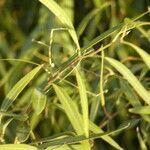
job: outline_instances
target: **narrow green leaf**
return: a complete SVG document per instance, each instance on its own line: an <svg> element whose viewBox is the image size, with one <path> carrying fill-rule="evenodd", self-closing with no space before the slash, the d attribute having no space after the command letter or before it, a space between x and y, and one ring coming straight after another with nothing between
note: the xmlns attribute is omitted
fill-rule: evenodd
<svg viewBox="0 0 150 150"><path fill-rule="evenodd" d="M145 138L142 137L140 132L138 127L137 130L137 135L140 146L140 149L143 150L148 150L146 143L146 142Z"/></svg>
<svg viewBox="0 0 150 150"><path fill-rule="evenodd" d="M38 115L42 112L45 107L47 99L46 95L43 94L40 90L36 89L34 89L34 90L31 97L32 105L36 115Z"/></svg>
<svg viewBox="0 0 150 150"><path fill-rule="evenodd" d="M78 66L75 71L76 71L76 77L78 85L80 97L82 111L83 119L83 123L86 137L88 137L89 133L89 128L88 126L89 122L88 124L89 120L88 118L89 116L88 103L87 92L86 94L86 89L83 76L82 75L81 69L80 71Z"/></svg>
<svg viewBox="0 0 150 150"><path fill-rule="evenodd" d="M110 135L120 132L130 127L130 123L128 123L123 126L113 131L109 132L102 133L92 134L88 137L83 136L85 135L73 136L67 137L60 139L55 140L47 142L48 143L44 143L38 146L41 148L44 148L48 146L55 146L59 145L72 144L84 141L85 140L90 140L97 139L103 136ZM122 148L118 148L121 150L122 150Z"/></svg>
<svg viewBox="0 0 150 150"><path fill-rule="evenodd" d="M13 119L11 119L13 118L9 119L4 123L1 122L0 129L1 132L0 137L1 141L5 141L4 138L6 130L8 126L11 122Z"/></svg>
<svg viewBox="0 0 150 150"><path fill-rule="evenodd" d="M3 144L5 145L0 145L0 150L38 150L36 147L30 146L26 144Z"/></svg>
<svg viewBox="0 0 150 150"><path fill-rule="evenodd" d="M9 92L6 97L3 101L1 107L1 111L7 111L7 110L15 100L22 91L26 86L34 77L39 71L43 66L44 65L40 65L31 71L17 82L14 86Z"/></svg>
<svg viewBox="0 0 150 150"><path fill-rule="evenodd" d="M58 97L61 103L66 114L74 129L78 135L83 135L84 133L84 129L82 119L78 109L76 105L69 96L65 90L58 86L54 84L53 85L53 86ZM85 150L90 150L90 145L88 141L84 141L80 144L82 144L82 149Z"/></svg>
<svg viewBox="0 0 150 150"><path fill-rule="evenodd" d="M125 95L127 99L133 107L140 106L141 104L134 90L133 91L133 87L132 89L131 87L126 80L122 79L120 79L119 82L120 82L120 86L122 91Z"/></svg>
<svg viewBox="0 0 150 150"><path fill-rule="evenodd" d="M129 42L124 41L121 43L123 43L133 48L141 57L145 63L148 67L150 70L150 55L145 51L139 47Z"/></svg>
<svg viewBox="0 0 150 150"><path fill-rule="evenodd" d="M103 9L106 7L107 7L112 3L109 2L104 3L100 8L97 8L93 10L85 16L81 23L79 25L77 29L77 33L78 37L80 37L84 31L87 25L90 21L92 19Z"/></svg>
<svg viewBox="0 0 150 150"><path fill-rule="evenodd" d="M28 119L28 116L27 115L17 114L10 112L0 111L0 115L3 116L13 117L15 119L20 121L24 121Z"/></svg>
<svg viewBox="0 0 150 150"><path fill-rule="evenodd" d="M65 90L58 86L54 84L53 85L53 86L58 97L61 103L68 118L77 134L80 135L84 133L83 130L84 132L82 120L78 110L77 109L77 108L70 97L69 96Z"/></svg>
<svg viewBox="0 0 150 150"><path fill-rule="evenodd" d="M73 40L79 49L79 45L77 35L74 29L73 25L71 21L67 15L59 5L53 0L39 0L42 4L46 6L51 12L52 10L52 14L53 12L57 18L67 27L70 34Z"/></svg>
<svg viewBox="0 0 150 150"><path fill-rule="evenodd" d="M145 102L150 105L150 94L143 86L139 81L127 67L118 61L112 58L106 57L105 56L105 60L107 60L119 73L123 75L125 79L129 82L134 89Z"/></svg>
<svg viewBox="0 0 150 150"><path fill-rule="evenodd" d="M50 146L47 148L45 149L48 150L81 150L82 149L81 144L76 144L72 145L63 145L57 146L57 149L56 146Z"/></svg>
<svg viewBox="0 0 150 150"><path fill-rule="evenodd" d="M92 50L90 48L98 43L104 39L108 37L114 33L115 32L120 30L124 27L125 23L122 23L104 32L100 35L94 39L81 49L81 52L84 56L85 52L88 52L88 50ZM59 80L58 77L59 77L58 72L60 75L60 72L63 72L71 67L69 66L72 66L72 64L77 64L73 62L77 60L78 60L78 55L79 57L78 53L76 53L65 62L56 70L52 73L56 75L55 76L51 78L50 77L50 81L46 87L45 90L47 90L52 83L57 80L57 81ZM148 11L132 19L132 21L134 21L147 14L148 12ZM139 26L145 25L145 23L137 23L137 26L136 27ZM129 30L135 28L135 26L133 28L133 26L129 28L127 29ZM122 31L120 31L120 34L124 32Z"/></svg>
<svg viewBox="0 0 150 150"><path fill-rule="evenodd" d="M148 115L150 115L150 106L140 106L133 108L129 109L129 112L137 114L145 115L143 114Z"/></svg>
<svg viewBox="0 0 150 150"><path fill-rule="evenodd" d="M123 150L122 146L121 148L120 145L116 142L108 135L105 135L100 138L102 139L118 150ZM89 125L90 127L90 131L91 131L96 134L97 133L104 133L104 131L98 126L92 122L90 121Z"/></svg>

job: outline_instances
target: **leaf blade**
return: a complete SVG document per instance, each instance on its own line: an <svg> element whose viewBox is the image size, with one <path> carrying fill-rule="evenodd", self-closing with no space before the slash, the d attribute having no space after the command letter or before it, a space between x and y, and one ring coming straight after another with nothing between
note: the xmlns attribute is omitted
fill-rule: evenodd
<svg viewBox="0 0 150 150"><path fill-rule="evenodd" d="M3 144L5 145L0 145L0 150L17 150L15 149L20 150L30 150L28 149L33 150L38 150L38 148L36 148L36 147L25 144Z"/></svg>
<svg viewBox="0 0 150 150"><path fill-rule="evenodd" d="M42 4L46 6L51 12L52 10L53 15L54 13L56 17L66 26L69 30L68 30L73 40L77 46L78 49L80 49L80 48L76 32L75 31L73 25L71 21L67 15L61 7L53 0L39 0Z"/></svg>
<svg viewBox="0 0 150 150"><path fill-rule="evenodd" d="M36 115L38 115L42 112L45 107L47 99L46 95L43 94L40 90L36 89L34 89L34 90L31 97L32 105Z"/></svg>
<svg viewBox="0 0 150 150"><path fill-rule="evenodd" d="M9 108L13 101L15 101L17 97L22 91L26 86L34 77L39 71L43 66L44 65L39 65L39 66L35 68L22 78L16 83L6 96L6 97L3 101L1 107L1 111L7 111L8 107Z"/></svg>
<svg viewBox="0 0 150 150"><path fill-rule="evenodd" d="M150 115L150 106L138 106L134 108L130 108L129 111L129 112L137 114L146 115Z"/></svg>
<svg viewBox="0 0 150 150"><path fill-rule="evenodd" d="M89 117L88 119L89 115L88 104L88 99L87 97L85 84L83 80L82 74L81 73L81 69L80 71L78 66L75 71L76 71L76 77L79 89L79 91L81 103L82 112L83 118L84 129L86 137L90 136L89 135L89 128L88 123L89 125L88 121L89 123Z"/></svg>
<svg viewBox="0 0 150 150"><path fill-rule="evenodd" d="M123 75L126 80L128 80L128 81L135 90L139 95L146 103L150 105L150 94L143 86L139 81L127 67L118 61L112 58L106 57L105 56L105 60L107 60L119 73Z"/></svg>
<svg viewBox="0 0 150 150"><path fill-rule="evenodd" d="M54 89L60 101L63 106L65 112L72 125L74 129L78 135L83 134L83 129L82 120L78 111L75 106L75 105L72 101L72 100L69 96L65 90L58 86L54 84L53 85Z"/></svg>

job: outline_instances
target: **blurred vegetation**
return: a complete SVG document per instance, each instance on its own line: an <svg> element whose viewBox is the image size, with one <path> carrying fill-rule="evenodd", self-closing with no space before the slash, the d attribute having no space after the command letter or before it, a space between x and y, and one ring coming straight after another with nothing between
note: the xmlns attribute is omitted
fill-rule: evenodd
<svg viewBox="0 0 150 150"><path fill-rule="evenodd" d="M150 43L149 14L148 12L149 0L54 0L49 0L53 5L54 12L43 5L46 0L41 3L37 0L0 0L0 102L1 106L0 113L0 149L31 149L60 149L64 150L75 149L90 149L98 150L119 149L146 150L150 149L150 82ZM64 22L63 13L54 6L58 5L61 7L73 24L72 27L68 21ZM105 32L110 29L111 34ZM105 136L99 135L104 132ZM133 19L138 16L140 18ZM75 40L77 36L78 40Z"/></svg>

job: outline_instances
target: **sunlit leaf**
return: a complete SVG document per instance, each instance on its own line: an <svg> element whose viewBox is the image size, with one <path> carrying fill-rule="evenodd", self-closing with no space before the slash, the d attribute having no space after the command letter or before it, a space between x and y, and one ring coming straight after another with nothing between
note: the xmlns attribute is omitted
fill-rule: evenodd
<svg viewBox="0 0 150 150"><path fill-rule="evenodd" d="M123 43L133 48L141 57L149 69L150 69L150 55L145 51L139 47L134 44L133 44L129 42L123 41Z"/></svg>
<svg viewBox="0 0 150 150"><path fill-rule="evenodd" d="M68 118L71 123L71 124L78 135L82 135L84 134L84 130L83 123L81 116L76 105L64 89L54 84L53 85L53 86L58 97L60 102L61 102L63 108ZM90 145L88 141L84 141L81 143L83 147L83 149L88 150L90 149Z"/></svg>
<svg viewBox="0 0 150 150"><path fill-rule="evenodd" d="M3 144L5 145L0 145L0 150L38 150L38 148L25 144Z"/></svg>
<svg viewBox="0 0 150 150"><path fill-rule="evenodd" d="M44 148L48 146L53 146L60 145L71 144L76 143L86 140L90 139L89 140L97 139L103 136L111 135L117 133L118 133L130 127L130 123L127 123L125 124L121 127L119 127L119 128L115 130L110 132L102 133L92 134L88 137L82 136L84 135L76 136L67 137L60 139L53 140L51 141L46 141L48 142L40 145L39 146L39 147ZM121 150L122 150L122 148L118 148Z"/></svg>
<svg viewBox="0 0 150 150"><path fill-rule="evenodd" d="M119 73L123 75L125 79L129 82L134 89L144 101L148 104L150 104L150 94L143 86L140 82L127 67L118 61L112 58L105 57L105 60L107 60Z"/></svg>
<svg viewBox="0 0 150 150"><path fill-rule="evenodd" d="M6 97L3 101L1 107L1 111L7 111L7 110L15 100L22 91L26 86L34 77L39 71L43 66L44 65L40 65L31 71L17 82L14 86L9 92Z"/></svg>
<svg viewBox="0 0 150 150"><path fill-rule="evenodd" d="M140 114L143 115L141 114L145 115L143 114L150 115L150 106L138 106L134 108L131 108L130 107L129 112L137 114Z"/></svg>
<svg viewBox="0 0 150 150"><path fill-rule="evenodd" d="M87 96L86 89L83 76L82 77L82 73L80 69L78 68L80 67L76 68L76 76L79 90L81 105L83 117L83 122L85 133L85 134L88 138L89 133L89 129L88 125L89 119L88 120L89 115L88 104L88 100Z"/></svg>
<svg viewBox="0 0 150 150"><path fill-rule="evenodd" d="M47 7L48 7L49 10L53 12L60 21L67 27L69 32L71 36L78 48L79 48L79 45L77 36L72 23L68 16L67 15L61 7L53 0L38 0Z"/></svg>

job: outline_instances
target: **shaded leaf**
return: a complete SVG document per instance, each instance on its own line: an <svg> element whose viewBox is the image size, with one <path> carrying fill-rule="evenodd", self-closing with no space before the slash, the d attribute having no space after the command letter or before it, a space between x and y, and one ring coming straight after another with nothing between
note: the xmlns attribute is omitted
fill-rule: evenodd
<svg viewBox="0 0 150 150"><path fill-rule="evenodd" d="M141 104L135 92L127 82L126 80L121 79L119 80L120 82L120 86L123 93L124 93L127 98L128 101L129 99L130 104L134 107L141 105Z"/></svg>
<svg viewBox="0 0 150 150"><path fill-rule="evenodd" d="M87 25L90 21L92 18L93 20L93 16L94 18L100 11L106 7L108 7L110 4L110 2L108 2L104 3L100 8L97 8L93 10L85 16L81 23L79 25L77 29L78 38L79 37L80 37L84 31Z"/></svg>
<svg viewBox="0 0 150 150"><path fill-rule="evenodd" d="M18 126L17 125L16 133L16 137L18 142L20 143L21 141L21 143L26 141L28 139L30 132L30 128L28 124L24 122L20 122Z"/></svg>
<svg viewBox="0 0 150 150"><path fill-rule="evenodd" d="M36 89L34 89L34 90L31 97L32 105L36 115L38 115L42 112L45 107L47 99L46 95L41 92L40 90Z"/></svg>

